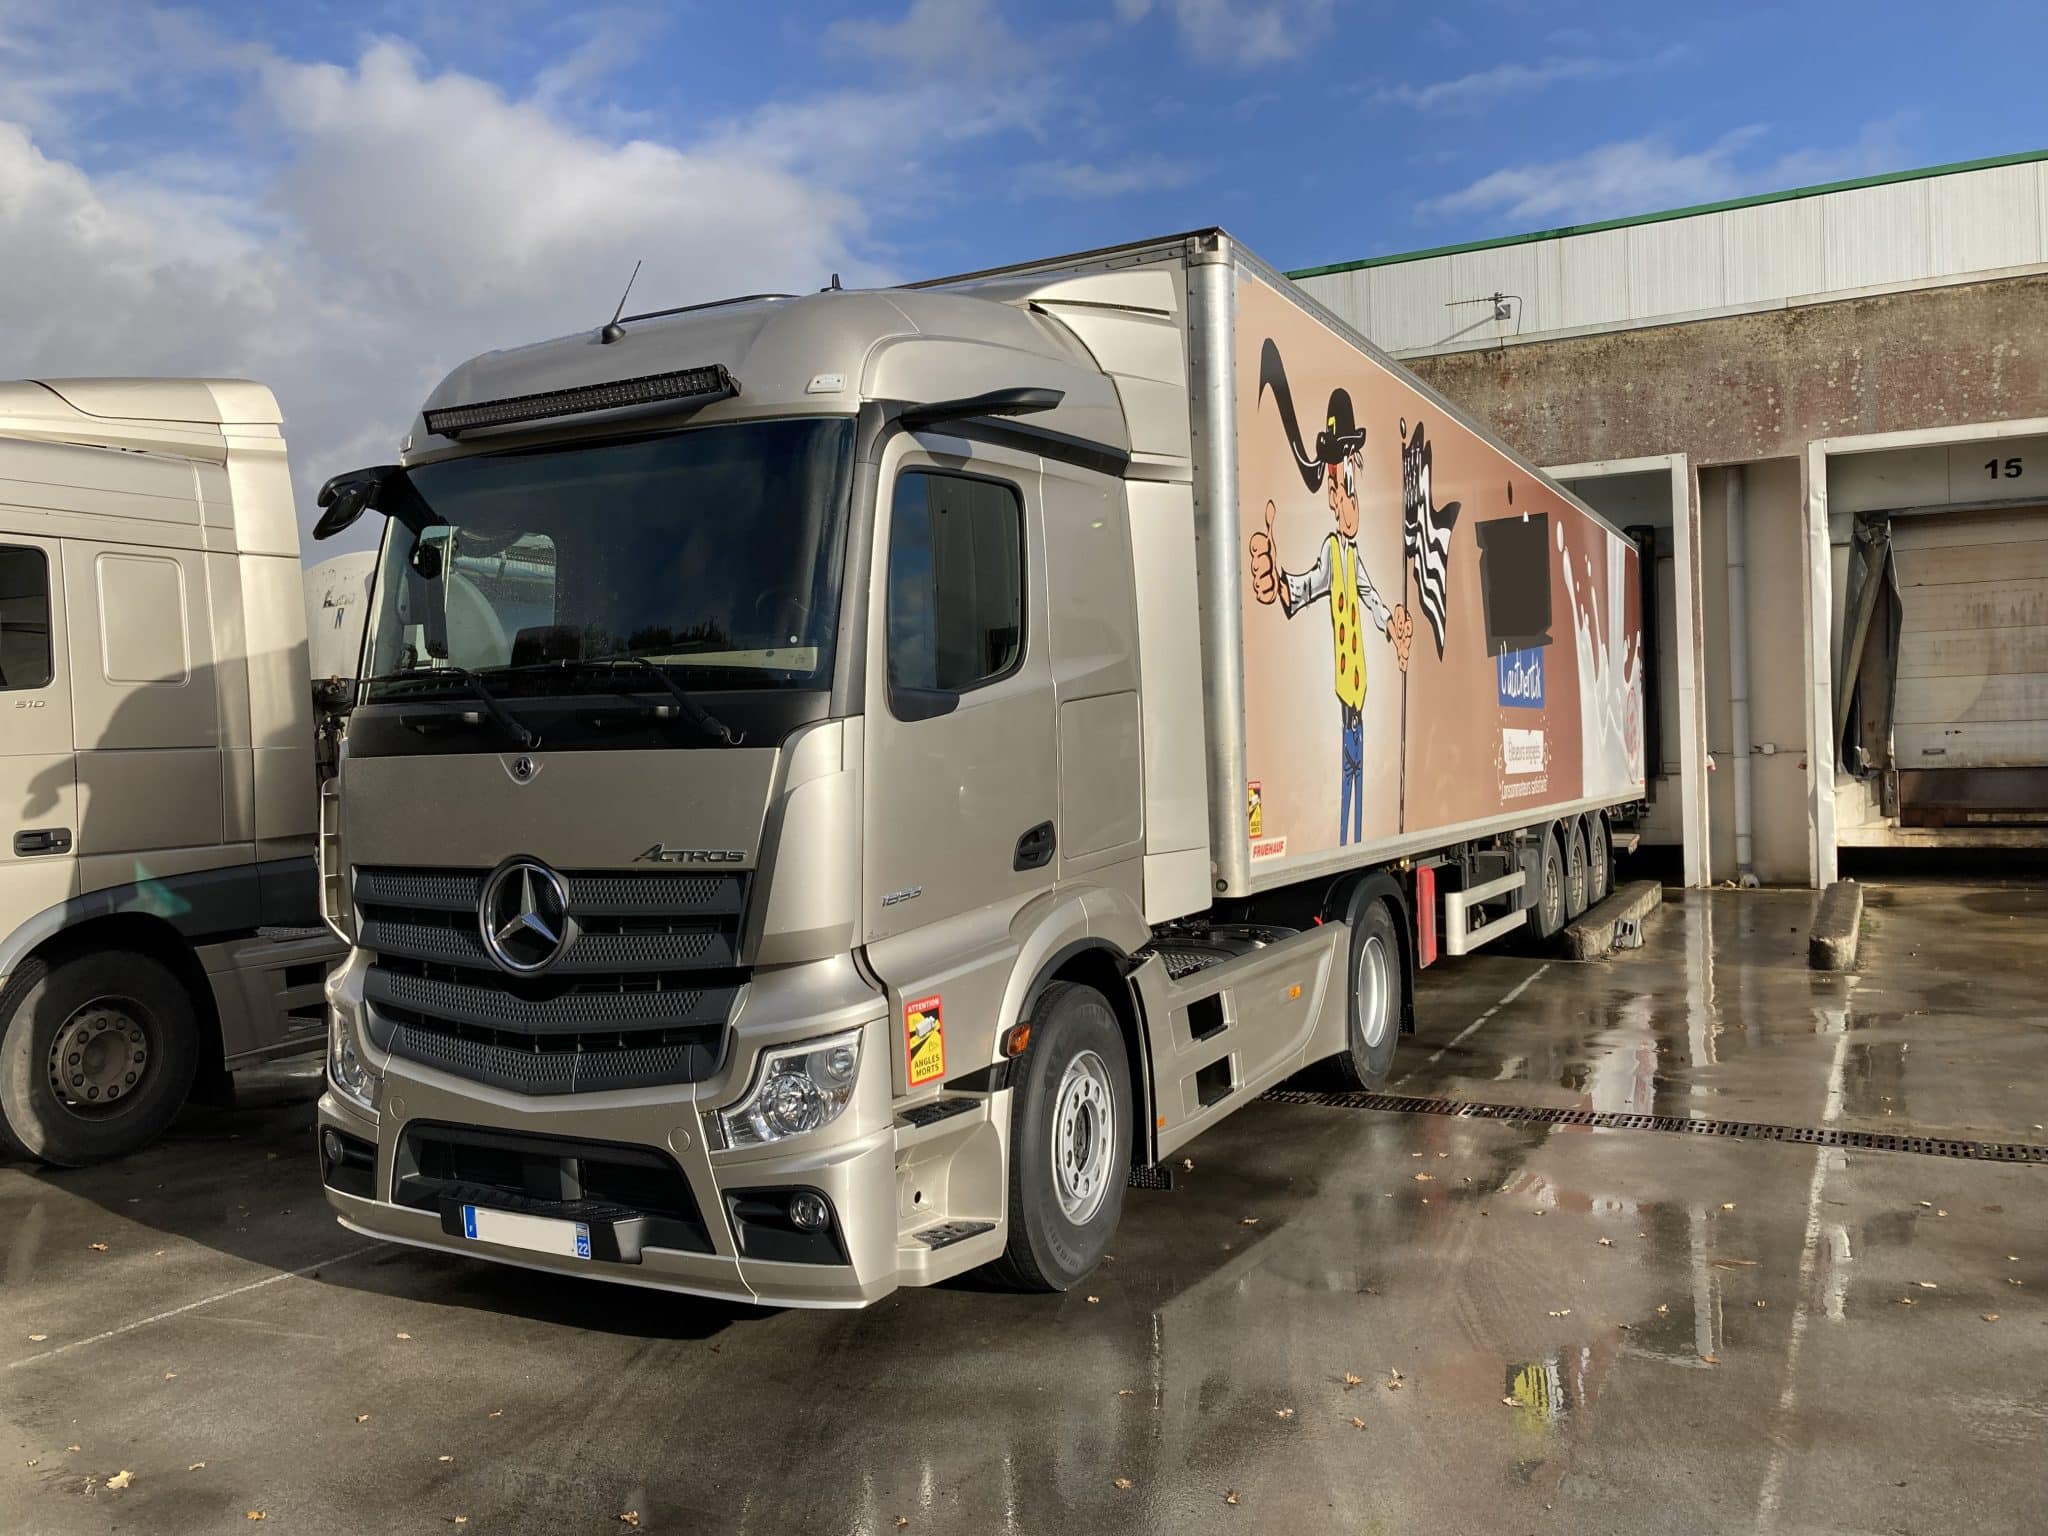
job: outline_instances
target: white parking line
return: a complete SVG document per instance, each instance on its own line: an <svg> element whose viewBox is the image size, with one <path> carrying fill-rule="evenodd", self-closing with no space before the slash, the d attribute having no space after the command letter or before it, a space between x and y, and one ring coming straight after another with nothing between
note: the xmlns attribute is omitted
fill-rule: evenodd
<svg viewBox="0 0 2048 1536"><path fill-rule="evenodd" d="M289 1272L281 1272L120 1326L89 1337L73 1341L9 1362L5 1368L10 1371L116 1338L135 1331L292 1278L303 1278L317 1271L393 1246L377 1241Z"/></svg>
<svg viewBox="0 0 2048 1536"><path fill-rule="evenodd" d="M1424 1065L1433 1066L1449 1051L1460 1045L1500 1010L1514 1001L1550 968L1550 962L1545 962L1500 998L1449 1041L1426 1058ZM1405 1073L1389 1087L1399 1087L1412 1073Z"/></svg>

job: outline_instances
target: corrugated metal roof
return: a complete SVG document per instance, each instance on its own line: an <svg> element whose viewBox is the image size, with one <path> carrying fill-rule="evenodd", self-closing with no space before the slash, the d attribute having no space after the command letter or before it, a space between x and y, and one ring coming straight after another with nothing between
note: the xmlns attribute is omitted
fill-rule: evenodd
<svg viewBox="0 0 2048 1536"><path fill-rule="evenodd" d="M1626 217L1341 262L1289 271L1287 277L1299 279L1503 248L1794 201L1848 191L2048 160L2048 149L2040 149L1748 196Z"/></svg>

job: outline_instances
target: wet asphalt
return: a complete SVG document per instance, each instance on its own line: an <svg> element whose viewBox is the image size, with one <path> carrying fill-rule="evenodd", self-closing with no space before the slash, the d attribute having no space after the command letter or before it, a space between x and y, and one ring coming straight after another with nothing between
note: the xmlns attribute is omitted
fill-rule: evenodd
<svg viewBox="0 0 2048 1536"><path fill-rule="evenodd" d="M1131 1192L1112 1261L1074 1294L1023 1298L958 1286L899 1293L863 1313L764 1312L541 1276L371 1243L335 1227L319 1199L310 1127L317 1079L309 1069L265 1073L235 1110L192 1112L163 1146L120 1165L73 1174L0 1164L0 1533L142 1532L311 1531L1063 1532L1092 1531L2037 1532L2048 1515L2048 1166L1773 1141L1261 1102L1195 1143L1173 1192ZM1822 977L1803 965L1810 893L1693 893L1650 919L1643 949L1592 965L1488 953L1430 971L1391 1092L1431 1098L2048 1145L2048 889L1927 883L1872 887L1860 972Z"/></svg>

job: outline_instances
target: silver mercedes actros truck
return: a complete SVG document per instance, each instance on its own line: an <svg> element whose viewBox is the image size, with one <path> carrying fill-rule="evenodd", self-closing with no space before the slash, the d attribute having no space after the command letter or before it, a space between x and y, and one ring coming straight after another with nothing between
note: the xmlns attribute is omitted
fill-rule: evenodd
<svg viewBox="0 0 2048 1536"><path fill-rule="evenodd" d="M358 690L321 834L325 914L354 948L330 982L330 1071L318 1127L326 1193L346 1226L389 1239L531 1267L771 1304L855 1305L984 1265L1019 1287L1068 1288L1099 1262L1129 1180L1271 1086L1311 1065L1360 1087L1387 1075L1419 968L1524 925L1549 933L1606 891L1612 819L1643 795L1641 597L1633 545L1217 230L888 290L757 296L646 316L466 362L432 393L394 464L337 477L322 493L324 535L373 509L386 519Z"/></svg>

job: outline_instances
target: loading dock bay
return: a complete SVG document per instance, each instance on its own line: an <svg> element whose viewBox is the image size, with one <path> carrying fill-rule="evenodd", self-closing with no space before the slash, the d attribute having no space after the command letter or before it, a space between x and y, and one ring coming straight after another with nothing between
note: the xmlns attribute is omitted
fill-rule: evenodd
<svg viewBox="0 0 2048 1536"><path fill-rule="evenodd" d="M1276 1101L1253 1106L1195 1144L1172 1192L1132 1192L1112 1263L1066 1297L1020 1297L960 1287L901 1292L865 1313L773 1313L557 1280L369 1242L335 1227L317 1193L307 1070L268 1075L235 1112L193 1112L168 1142L122 1164L67 1175L0 1166L0 1530L38 1533L244 1530L253 1511L277 1531L750 1531L1338 1530L2035 1529L2048 1450L2048 1167L2038 1162L2048 1056L2034 977L2048 889L1912 882L1871 888L1861 970L1824 977L1805 968L1810 892L1687 892L1648 921L1644 949L1587 965L1489 953L1428 974L1392 1095L1427 1101L1425 1112ZM1619 1128L1641 1115L1789 1129L1808 1139ZM1908 1151L1827 1144L1891 1137Z"/></svg>

